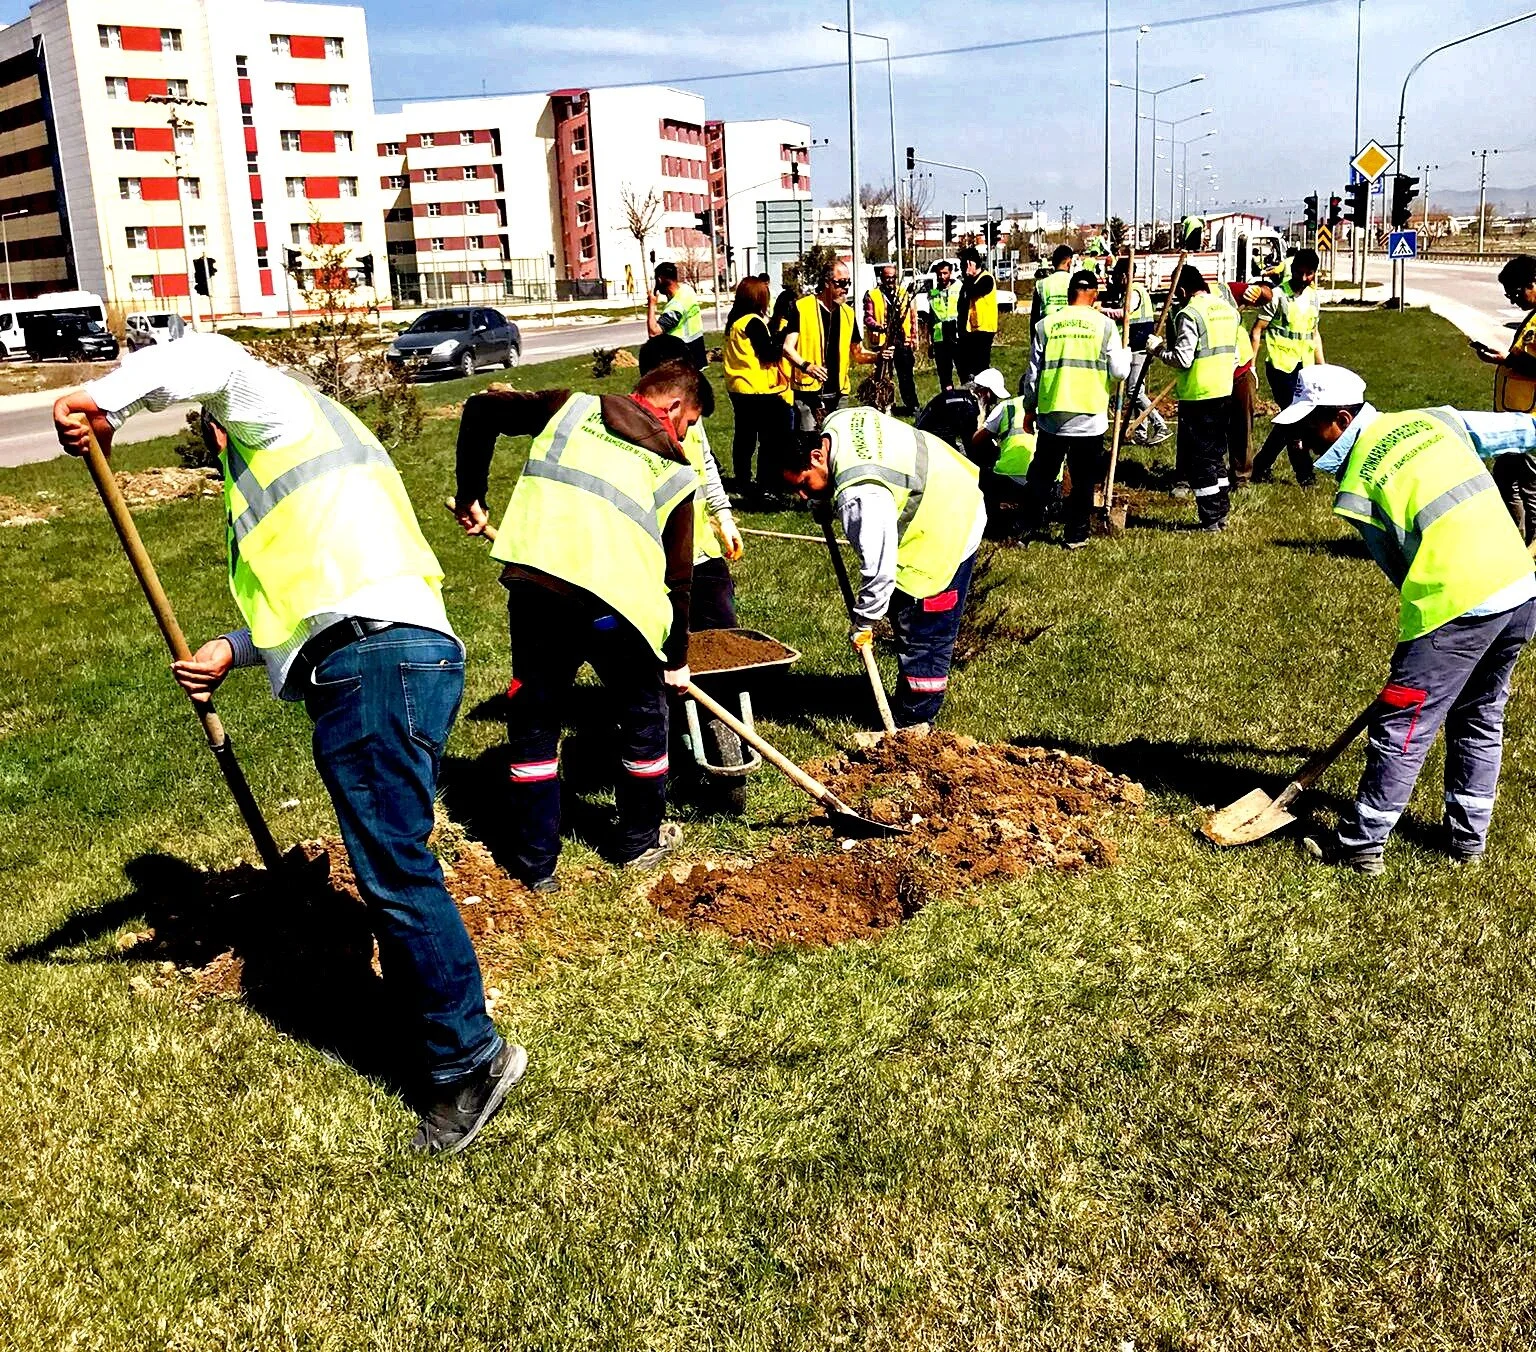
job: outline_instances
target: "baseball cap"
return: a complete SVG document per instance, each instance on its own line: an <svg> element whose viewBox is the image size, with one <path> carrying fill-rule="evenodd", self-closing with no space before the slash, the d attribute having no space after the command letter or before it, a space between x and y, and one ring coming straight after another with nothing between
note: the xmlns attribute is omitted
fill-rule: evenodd
<svg viewBox="0 0 1536 1352"><path fill-rule="evenodd" d="M1365 381L1353 371L1338 365L1320 364L1302 368L1298 375L1293 402L1275 415L1272 421L1277 425L1290 425L1300 422L1315 408L1353 406L1365 401Z"/></svg>
<svg viewBox="0 0 1536 1352"><path fill-rule="evenodd" d="M987 390L999 401L1004 401L1009 397L1004 379L997 368L989 368L978 373L971 382L974 386Z"/></svg>

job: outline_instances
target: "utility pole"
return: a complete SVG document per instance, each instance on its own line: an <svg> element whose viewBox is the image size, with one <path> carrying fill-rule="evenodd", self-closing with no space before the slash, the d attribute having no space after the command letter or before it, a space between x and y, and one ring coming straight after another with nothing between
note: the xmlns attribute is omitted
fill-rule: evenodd
<svg viewBox="0 0 1536 1352"><path fill-rule="evenodd" d="M1485 149L1474 151L1473 156L1481 159L1479 186L1478 231L1478 255L1483 255L1485 248L1487 159L1489 155L1496 155L1501 152L1497 149Z"/></svg>
<svg viewBox="0 0 1536 1352"><path fill-rule="evenodd" d="M847 0L846 9L848 86L849 90L849 122L850 136L849 157L850 179L850 231L851 251L850 268L851 294L857 295L859 266L861 258L859 222L860 186L858 163L858 131L856 66L854 53L855 27L854 0Z"/></svg>
<svg viewBox="0 0 1536 1352"><path fill-rule="evenodd" d="M1440 166L1437 164L1429 165L1419 165L1419 171L1423 184L1423 231L1426 243L1429 237L1430 215L1430 176L1432 170L1437 172Z"/></svg>
<svg viewBox="0 0 1536 1352"><path fill-rule="evenodd" d="M193 124L189 118L182 118L178 105L206 107L206 101L164 95L147 97L146 102L168 104L170 108L168 121L173 134L173 171L175 176L179 214L183 244L185 272L187 277L190 326L195 332L197 315L195 282L190 240L187 227L182 172L183 167L179 133L182 128L192 129ZM210 285L210 328L214 310Z"/></svg>
<svg viewBox="0 0 1536 1352"><path fill-rule="evenodd" d="M1111 127L1111 0L1105 0L1104 14L1104 173L1103 210L1103 238L1110 239L1112 134Z"/></svg>
<svg viewBox="0 0 1536 1352"><path fill-rule="evenodd" d="M1065 237L1070 232L1070 228L1073 208L1074 204L1063 204L1060 208L1062 219L1062 227L1065 243Z"/></svg>

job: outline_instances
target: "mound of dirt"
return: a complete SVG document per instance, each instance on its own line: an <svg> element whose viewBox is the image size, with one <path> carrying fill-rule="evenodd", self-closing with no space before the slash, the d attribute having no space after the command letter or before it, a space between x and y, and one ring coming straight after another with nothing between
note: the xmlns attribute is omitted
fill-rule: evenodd
<svg viewBox="0 0 1536 1352"><path fill-rule="evenodd" d="M25 502L9 496L0 495L0 527L18 527L43 523L58 514L58 507L50 503L40 502Z"/></svg>
<svg viewBox="0 0 1536 1352"><path fill-rule="evenodd" d="M689 634L688 663L691 671L696 674L728 670L768 662L781 661L789 655L789 650L776 641L733 630L714 629L694 631Z"/></svg>
<svg viewBox="0 0 1536 1352"><path fill-rule="evenodd" d="M143 471L116 473L116 478L129 507L150 506L169 501L203 497L218 497L222 495L222 484L218 471L211 468L189 468L177 466L156 466Z"/></svg>
<svg viewBox="0 0 1536 1352"><path fill-rule="evenodd" d="M929 898L978 882L1015 878L1039 866L1067 872L1113 864L1116 854L1104 821L1115 810L1133 810L1145 802L1142 787L1087 760L1046 748L983 744L956 734L903 732L809 769L839 795L876 820L911 827L901 840L858 845L838 855L814 857L783 856L740 868L696 867L685 876L665 878L651 890L651 900L663 913L682 923L718 929L742 942L759 946L783 942L819 945L875 935L913 914Z"/></svg>

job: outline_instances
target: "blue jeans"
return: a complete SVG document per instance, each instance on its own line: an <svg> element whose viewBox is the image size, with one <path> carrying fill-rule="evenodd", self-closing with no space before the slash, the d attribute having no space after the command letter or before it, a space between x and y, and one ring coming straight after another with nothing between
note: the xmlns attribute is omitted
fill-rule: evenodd
<svg viewBox="0 0 1536 1352"><path fill-rule="evenodd" d="M892 702L893 717L898 726L906 727L935 720L944 700L953 650L959 631L975 559L974 553L961 563L946 589L931 598L918 599L896 590L888 613L895 640L899 675L896 697Z"/></svg>
<svg viewBox="0 0 1536 1352"><path fill-rule="evenodd" d="M330 794L358 885L377 939L384 981L420 1027L426 1073L434 1085L446 1085L483 1067L503 1045L488 1015L476 954L428 842L441 754L460 705L464 682L464 653L457 639L431 630L401 625L361 638L323 659L310 675L303 696L312 721L314 761Z"/></svg>

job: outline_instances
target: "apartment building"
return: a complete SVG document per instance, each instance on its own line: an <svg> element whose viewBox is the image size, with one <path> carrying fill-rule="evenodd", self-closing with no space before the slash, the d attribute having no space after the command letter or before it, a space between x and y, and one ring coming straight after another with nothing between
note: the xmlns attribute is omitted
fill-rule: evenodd
<svg viewBox="0 0 1536 1352"><path fill-rule="evenodd" d="M0 204L0 215L27 209L16 225L28 270L14 273L18 295L74 284L127 308L176 308L184 314L274 315L289 307L289 290L309 284L320 247L340 245L348 262L373 254L383 283L383 222L372 135L372 90L363 8L266 0L137 0L132 7L106 0L39 0L24 19L0 31L0 139ZM211 273L208 296L196 296L190 275L204 258ZM285 249L299 250L297 281L289 284L282 271ZM51 175L54 212L31 212Z"/></svg>
<svg viewBox="0 0 1536 1352"><path fill-rule="evenodd" d="M811 200L810 153L810 125L786 119L731 120L710 125L720 127L720 153L723 177L720 196L723 200L725 237L732 264L743 275L760 270L761 252L758 238L757 205L760 201Z"/></svg>

